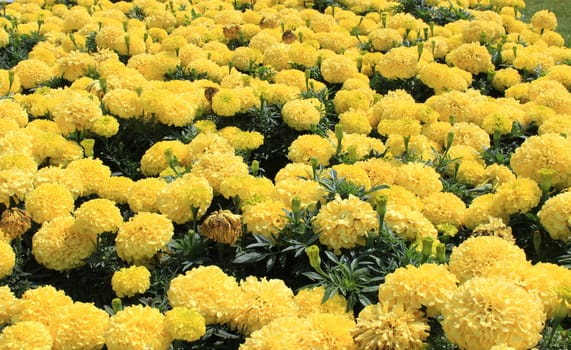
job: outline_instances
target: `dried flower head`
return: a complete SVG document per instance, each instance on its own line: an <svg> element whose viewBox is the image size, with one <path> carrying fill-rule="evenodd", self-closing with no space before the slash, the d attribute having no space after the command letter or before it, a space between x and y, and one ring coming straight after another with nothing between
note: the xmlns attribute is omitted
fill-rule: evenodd
<svg viewBox="0 0 571 350"><path fill-rule="evenodd" d="M208 215L200 226L200 234L219 243L234 245L239 237L242 235L242 227L241 216L233 213L228 210L218 210Z"/></svg>

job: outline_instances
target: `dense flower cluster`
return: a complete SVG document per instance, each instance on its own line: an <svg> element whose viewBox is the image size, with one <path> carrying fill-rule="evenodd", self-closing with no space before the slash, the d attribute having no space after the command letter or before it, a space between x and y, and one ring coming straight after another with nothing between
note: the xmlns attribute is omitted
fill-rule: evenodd
<svg viewBox="0 0 571 350"><path fill-rule="evenodd" d="M132 1L82 0L73 1L18 0L3 2L0 31L0 349L165 349L185 342L204 349L223 340L245 349L417 349L434 346L433 321L441 321L446 339L464 349L525 349L567 337L569 323L557 328L559 319L571 315L571 288L568 267L571 232L571 119L571 54L554 13L546 10L524 15L525 0L323 1L136 0Z"/></svg>

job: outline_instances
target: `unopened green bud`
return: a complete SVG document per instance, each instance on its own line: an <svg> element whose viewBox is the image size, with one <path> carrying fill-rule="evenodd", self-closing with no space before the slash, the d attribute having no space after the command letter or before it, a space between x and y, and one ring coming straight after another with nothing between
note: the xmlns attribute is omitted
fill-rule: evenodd
<svg viewBox="0 0 571 350"><path fill-rule="evenodd" d="M258 176L260 167L259 161L257 160L253 160L251 166L251 171L254 176Z"/></svg>
<svg viewBox="0 0 571 350"><path fill-rule="evenodd" d="M436 247L436 260L440 263L445 263L446 259L445 252L446 248L445 244L441 243L439 243Z"/></svg>
<svg viewBox="0 0 571 350"><path fill-rule="evenodd" d="M433 255L432 254L433 239L430 237L424 237L422 241L422 255L426 258L428 258Z"/></svg>
<svg viewBox="0 0 571 350"><path fill-rule="evenodd" d="M313 245L306 248L305 251L309 259L310 264L316 271L321 273L322 272L321 267L320 250L318 246L317 245Z"/></svg>
<svg viewBox="0 0 571 350"><path fill-rule="evenodd" d="M85 156L85 157L90 158L94 156L94 146L95 140L93 139L83 139L80 143L80 144L83 148Z"/></svg>
<svg viewBox="0 0 571 350"><path fill-rule="evenodd" d="M123 310L123 307L122 302L120 298L115 298L113 299L112 300L112 309L114 313L114 314L118 313L118 312Z"/></svg>

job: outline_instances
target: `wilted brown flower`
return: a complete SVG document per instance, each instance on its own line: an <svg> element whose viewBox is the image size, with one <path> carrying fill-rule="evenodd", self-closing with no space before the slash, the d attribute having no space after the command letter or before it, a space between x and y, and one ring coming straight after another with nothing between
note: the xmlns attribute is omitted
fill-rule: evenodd
<svg viewBox="0 0 571 350"><path fill-rule="evenodd" d="M223 33L225 37L228 41L239 39L240 25L236 24L231 24L226 26L223 29Z"/></svg>
<svg viewBox="0 0 571 350"><path fill-rule="evenodd" d="M200 234L217 242L227 244L233 245L242 233L242 227L241 216L234 214L228 210L218 210L209 215L200 226Z"/></svg>
<svg viewBox="0 0 571 350"><path fill-rule="evenodd" d="M295 34L295 33L290 30L287 30L283 32L282 37L282 42L286 44L289 44L295 42L297 38Z"/></svg>
<svg viewBox="0 0 571 350"><path fill-rule="evenodd" d="M11 208L5 210L2 214L0 221L0 230L4 231L8 235L10 239L14 239L19 237L29 230L31 226L31 218L29 214L25 211L21 209L17 208Z"/></svg>

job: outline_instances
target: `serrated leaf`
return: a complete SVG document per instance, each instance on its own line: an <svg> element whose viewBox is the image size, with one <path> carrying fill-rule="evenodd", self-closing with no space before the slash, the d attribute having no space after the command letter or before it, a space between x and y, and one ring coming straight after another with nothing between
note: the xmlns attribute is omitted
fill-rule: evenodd
<svg viewBox="0 0 571 350"><path fill-rule="evenodd" d="M306 277L307 277L312 280L321 280L324 278L321 275L315 272L305 272L301 274Z"/></svg>

